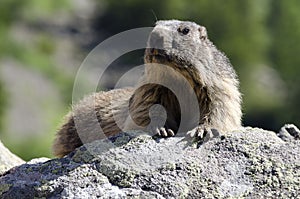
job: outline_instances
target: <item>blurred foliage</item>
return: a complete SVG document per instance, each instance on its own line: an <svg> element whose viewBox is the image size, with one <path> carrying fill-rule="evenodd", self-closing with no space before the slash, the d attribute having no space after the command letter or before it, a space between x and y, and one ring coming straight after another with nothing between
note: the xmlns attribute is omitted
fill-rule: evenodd
<svg viewBox="0 0 300 199"><path fill-rule="evenodd" d="M33 136L26 136L26 132L24 132L24 138L20 139L12 140L7 133L5 121L6 121L5 114L7 111L7 105L11 105L8 92L4 92L10 88L4 88L4 84L0 80L0 133L2 141L15 153L26 160L28 160L34 157L47 156L51 156L51 150L50 148L57 125L61 119L62 112L65 113L71 103L73 78L61 72L53 60L53 54L56 49L55 38L45 31L41 30L37 27L41 21L53 18L53 14L59 10L67 12L70 6L69 1L65 0L60 1L44 0L46 1L32 0L23 1L11 0L2 0L0 3L0 60L11 59L16 61L24 67L37 72L52 82L60 92L63 98L66 109L58 113L54 113L57 117L56 121L52 121L52 117L53 113L47 113L45 110L45 118L49 118L49 123L56 125L50 129L46 129L42 134ZM12 29L16 24L20 25L31 26L35 28L37 33L30 42L26 41L22 41L15 40ZM49 131L54 133L47 132Z"/></svg>
<svg viewBox="0 0 300 199"><path fill-rule="evenodd" d="M3 0L0 4L0 59L14 51L12 49L14 45L9 36L9 28L12 22L16 19L18 11L18 9L14 10L17 12L11 12L14 8L18 8L19 3L22 7L22 2L20 3L16 1L7 0ZM7 99L5 89L2 81L0 81L0 134L3 129L4 116Z"/></svg>
<svg viewBox="0 0 300 199"><path fill-rule="evenodd" d="M72 78L67 76L59 71L54 66L51 55L52 55L55 49L55 45L53 39L47 33L43 33L30 45L24 45L24 43L14 41L10 32L10 26L12 22L23 23L30 25L40 21L42 18L47 19L47 17L53 17L53 13L60 9L68 11L69 4L67 0L57 1L46 0L42 1L36 0L19 1L15 0L5 0L0 3L0 58L5 56L12 57L22 63L27 67L31 67L41 73L53 80L59 90L67 94L65 100L66 103L71 103ZM10 11L14 9L14 13Z"/></svg>
<svg viewBox="0 0 300 199"><path fill-rule="evenodd" d="M5 113L5 109L6 103L7 98L5 97L6 93L4 89L3 83L1 81L0 83L0 130L4 129L3 128L3 124L4 120L2 118Z"/></svg>
<svg viewBox="0 0 300 199"><path fill-rule="evenodd" d="M229 0L225 1L215 0L190 0L186 1L176 0L153 1L149 0L126 0L122 1L112 0L90 0L96 3L96 11L88 14L92 16L88 23L95 36L90 44L81 49L81 53L85 54L92 50L86 48L108 37L131 28L153 26L156 20L165 19L171 19L190 20L206 26L210 38L220 50L224 51L231 61L238 73L241 81L241 89L243 93L244 108L244 124L261 127L272 130L277 130L285 123L290 122L300 126L299 100L300 96L300 58L299 54L300 50L300 2L296 0L283 1L279 0ZM2 0L0 4L0 60L8 57L17 60L30 70L34 70L51 80L63 96L66 107L71 102L73 78L62 72L53 60L53 56L57 49L56 38L52 36L48 29L43 29L43 24L48 21L57 20L55 14L59 11L68 15L72 19L75 14L71 9L80 1L63 0L59 1L51 0L29 0L25 1L9 0ZM13 150L26 159L40 154L31 151L40 151L44 154L49 154L49 148L43 148L43 144L48 147L51 139L39 137L35 139L27 140ZM14 39L11 34L11 28L13 24L25 24L29 28L33 28L43 33L37 35L31 43L27 45ZM0 121L3 121L5 101L9 101L0 80ZM78 26L69 33L74 34L80 31L81 26L75 22L72 26ZM130 58L127 57L125 62L130 63ZM1 127L0 131L5 132L5 128ZM57 122L61 119L58 115Z"/></svg>
<svg viewBox="0 0 300 199"><path fill-rule="evenodd" d="M272 45L270 48L270 53L269 55L272 66L277 69L284 79L286 83L287 87L287 97L285 101L285 105L280 112L288 114L283 114L285 122L287 120L295 123L300 124L300 109L299 111L300 103L300 77L300 55L299 57L300 49L300 17L299 13L300 5L300 1L294 0L287 1L273 0L272 9L269 21L269 25L271 30L272 40Z"/></svg>

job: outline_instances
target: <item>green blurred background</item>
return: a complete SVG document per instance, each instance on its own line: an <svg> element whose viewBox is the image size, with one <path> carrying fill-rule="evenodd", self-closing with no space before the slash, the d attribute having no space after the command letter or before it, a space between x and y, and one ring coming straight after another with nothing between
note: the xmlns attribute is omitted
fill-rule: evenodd
<svg viewBox="0 0 300 199"><path fill-rule="evenodd" d="M110 0L30 0L23 1L13 0L1 0L0 5L0 140L12 151L26 160L36 157L44 156L51 157L51 146L57 127L61 124L63 116L68 112L71 104L73 82L78 68L85 57L97 44L110 36L125 30L132 28L153 26L157 19L177 19L194 21L207 27L210 39L215 43L217 47L227 54L238 73L240 79L244 102L243 107L244 117L243 122L245 126L255 126L277 131L284 123L294 123L300 127L300 94L300 24L300 1L296 0L283 1L279 0L209 0L191 0L187 1L177 0L164 0L160 1L146 0L126 0L122 1ZM116 65L140 64L142 53L138 52L120 60ZM87 81L91 81L92 77L86 76ZM113 87L108 84L102 87Z"/></svg>

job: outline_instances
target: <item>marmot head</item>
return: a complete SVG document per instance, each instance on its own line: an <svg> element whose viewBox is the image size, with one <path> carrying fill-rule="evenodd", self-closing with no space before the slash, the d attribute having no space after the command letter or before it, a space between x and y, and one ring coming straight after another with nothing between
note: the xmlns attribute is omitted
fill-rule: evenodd
<svg viewBox="0 0 300 199"><path fill-rule="evenodd" d="M184 73L185 75L192 76L192 79L201 82L204 86L207 84L213 84L212 80L222 77L227 76L231 78L235 78L235 73L228 60L223 54L219 52L208 38L206 28L193 22L173 20L167 20L165 21L158 21L155 26L149 37L147 47L145 54L145 63L157 63L170 66L176 70ZM148 70L152 70L149 67Z"/></svg>
<svg viewBox="0 0 300 199"><path fill-rule="evenodd" d="M145 55L145 63L156 63L165 64L168 62L172 62L178 64L179 67L188 67L194 64L194 59L196 59L199 54L209 54L209 50L206 46L207 35L206 28L197 24L193 22L173 20L168 20L164 21L158 21L155 26L149 37L147 49ZM202 53L197 51L203 51Z"/></svg>

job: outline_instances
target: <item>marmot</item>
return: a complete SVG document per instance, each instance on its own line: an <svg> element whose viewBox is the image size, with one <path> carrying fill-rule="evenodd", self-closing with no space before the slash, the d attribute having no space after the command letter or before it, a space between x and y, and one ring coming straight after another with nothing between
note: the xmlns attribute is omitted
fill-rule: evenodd
<svg viewBox="0 0 300 199"><path fill-rule="evenodd" d="M241 95L239 91L239 82L236 74L227 57L215 47L208 38L206 28L193 22L173 20L157 21L149 37L144 57L145 71L140 83L134 88L117 89L106 92L98 92L86 97L73 107L73 111L66 116L66 122L59 130L53 146L54 154L60 157L67 154L84 143L114 135L122 131L141 129L163 136L172 136L177 133L189 131L196 134L200 134L210 129L215 129L223 133L237 129L241 127Z"/></svg>

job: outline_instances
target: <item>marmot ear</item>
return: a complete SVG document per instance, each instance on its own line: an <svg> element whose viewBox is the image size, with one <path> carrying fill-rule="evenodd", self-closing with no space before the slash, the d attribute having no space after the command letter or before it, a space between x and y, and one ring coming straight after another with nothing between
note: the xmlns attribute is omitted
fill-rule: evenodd
<svg viewBox="0 0 300 199"><path fill-rule="evenodd" d="M207 39L207 31L205 27L201 26L198 28L198 30L200 35L200 39L203 40Z"/></svg>

